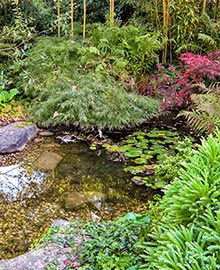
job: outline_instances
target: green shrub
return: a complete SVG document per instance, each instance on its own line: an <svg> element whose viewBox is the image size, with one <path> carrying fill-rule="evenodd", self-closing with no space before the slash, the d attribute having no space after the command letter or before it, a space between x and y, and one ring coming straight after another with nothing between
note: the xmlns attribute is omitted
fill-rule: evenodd
<svg viewBox="0 0 220 270"><path fill-rule="evenodd" d="M219 247L220 231L220 209L219 205L220 197L220 192L219 188L220 182L220 169L219 165L220 157L220 133L218 132L215 137L211 134L207 140L203 140L199 150L195 151L189 162L181 170L179 175L172 184L167 187L165 194L160 204L160 209L162 213L162 217L159 224L151 231L152 242L147 242L144 246L146 254L142 256L146 259L146 263L141 269L172 269L195 270L199 269L208 270L220 269L220 251Z"/></svg>
<svg viewBox="0 0 220 270"><path fill-rule="evenodd" d="M71 81L67 80L52 81L50 85L47 85L47 90L42 92L36 100L31 112L31 119L33 120L42 126L51 126L63 124L68 125L74 125L90 129L95 128L102 129L106 128L111 129L120 129L129 125L139 124L159 113L159 102L155 100L132 93L128 93L121 87L116 85L114 81L107 78L104 80L87 74L86 76L80 76L80 75Z"/></svg>
<svg viewBox="0 0 220 270"><path fill-rule="evenodd" d="M111 66L116 74L120 74L126 72L131 75L137 78L149 71L155 63L158 63L158 53L162 50L163 46L161 41L162 37L159 32L147 32L145 28L141 27L136 27L131 25L120 27L116 25L113 26L97 24L94 24L91 29L91 36L88 41L90 45L96 48L98 54L99 54L105 59L109 60L106 64L109 69Z"/></svg>
<svg viewBox="0 0 220 270"><path fill-rule="evenodd" d="M179 174L179 172L185 162L189 161L189 159L192 154L192 150L193 144L192 146L192 141L190 138L186 138L182 141L178 140L175 144L173 148L175 150L175 154L173 155L164 154L162 162L156 164L155 171L155 177L157 180L157 182L167 183L171 183Z"/></svg>
<svg viewBox="0 0 220 270"><path fill-rule="evenodd" d="M116 81L110 64L109 55L101 54L97 48L81 42L71 40L52 38L42 38L30 51L30 55L23 61L14 64L14 74L19 73L17 87L24 90L25 94L32 95L36 97L30 118L43 126L56 125L62 124L73 125L89 128L110 129L119 129L131 125L139 124L159 113L159 101L148 97L140 96L133 92L126 92L120 81Z"/></svg>

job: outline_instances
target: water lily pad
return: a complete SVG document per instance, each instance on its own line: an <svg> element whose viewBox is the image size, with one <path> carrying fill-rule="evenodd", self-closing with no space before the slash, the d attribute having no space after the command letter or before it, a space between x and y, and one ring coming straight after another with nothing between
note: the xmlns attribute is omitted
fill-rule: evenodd
<svg viewBox="0 0 220 270"><path fill-rule="evenodd" d="M134 176L131 180L133 182L137 185L144 185L145 183L143 181L143 177L138 176Z"/></svg>
<svg viewBox="0 0 220 270"><path fill-rule="evenodd" d="M147 149L149 144L149 140L143 139L145 140L142 140L136 144L141 148L146 149Z"/></svg>
<svg viewBox="0 0 220 270"><path fill-rule="evenodd" d="M114 152L120 152L121 148L120 147L116 145L111 145L106 143L101 146L104 147L107 151Z"/></svg>
<svg viewBox="0 0 220 270"><path fill-rule="evenodd" d="M125 142L129 144L136 144L137 142L138 141L134 138L128 138Z"/></svg>
<svg viewBox="0 0 220 270"><path fill-rule="evenodd" d="M139 164L145 164L153 157L150 155L144 155L144 157L142 157L134 159L134 163Z"/></svg>
<svg viewBox="0 0 220 270"><path fill-rule="evenodd" d="M141 156L141 155L143 151L142 149L138 148L131 147L128 152L128 149L126 153L125 151L125 156L128 157L132 158Z"/></svg>
<svg viewBox="0 0 220 270"><path fill-rule="evenodd" d="M133 133L135 136L144 136L148 135L148 134L142 131L137 131Z"/></svg>
<svg viewBox="0 0 220 270"><path fill-rule="evenodd" d="M145 166L128 166L124 168L124 171L129 172L134 175L141 173L143 173L145 169Z"/></svg>
<svg viewBox="0 0 220 270"><path fill-rule="evenodd" d="M164 132L162 131L156 130L152 130L151 132L147 134L148 137L153 138L162 138L166 136Z"/></svg>

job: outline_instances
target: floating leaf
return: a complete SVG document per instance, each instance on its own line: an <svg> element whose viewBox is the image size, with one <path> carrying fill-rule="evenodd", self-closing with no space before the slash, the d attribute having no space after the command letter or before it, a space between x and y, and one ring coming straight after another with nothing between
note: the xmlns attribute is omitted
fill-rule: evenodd
<svg viewBox="0 0 220 270"><path fill-rule="evenodd" d="M133 138L129 138L124 142L131 144L136 144L137 142L137 140Z"/></svg>
<svg viewBox="0 0 220 270"><path fill-rule="evenodd" d="M142 131L137 131L133 133L135 136L146 136L148 134Z"/></svg>
<svg viewBox="0 0 220 270"><path fill-rule="evenodd" d="M91 144L89 148L91 149L89 150L96 150L97 149L95 145L93 144L92 145Z"/></svg>
<svg viewBox="0 0 220 270"><path fill-rule="evenodd" d="M121 152L121 148L120 147L116 145L111 145L106 143L101 146L104 147L107 151L114 152Z"/></svg>
<svg viewBox="0 0 220 270"><path fill-rule="evenodd" d="M137 147L138 146L141 148L146 149L147 148L149 144L149 140L143 139L145 140L141 140L141 141L137 143Z"/></svg>
<svg viewBox="0 0 220 270"><path fill-rule="evenodd" d="M148 137L153 138L161 138L165 137L165 133L162 131L156 130L152 130L151 132L147 134Z"/></svg>
<svg viewBox="0 0 220 270"><path fill-rule="evenodd" d="M135 175L136 174L143 173L145 168L144 166L128 166L124 168L124 171L129 172Z"/></svg>
<svg viewBox="0 0 220 270"><path fill-rule="evenodd" d="M129 150L131 151L125 152L125 156L128 157L132 158L141 156L141 155L143 151L142 149L138 148L132 148L134 149Z"/></svg>
<svg viewBox="0 0 220 270"><path fill-rule="evenodd" d="M144 185L145 183L143 181L143 177L138 176L134 176L131 180L133 182L137 185Z"/></svg>
<svg viewBox="0 0 220 270"><path fill-rule="evenodd" d="M149 160L150 159L153 157L150 155L144 155L146 156L134 159L134 161L133 162L137 164L146 164Z"/></svg>

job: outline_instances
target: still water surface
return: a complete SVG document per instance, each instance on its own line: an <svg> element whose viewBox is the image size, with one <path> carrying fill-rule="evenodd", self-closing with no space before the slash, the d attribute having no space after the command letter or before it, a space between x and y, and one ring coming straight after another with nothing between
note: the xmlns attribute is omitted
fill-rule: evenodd
<svg viewBox="0 0 220 270"><path fill-rule="evenodd" d="M147 207L147 203L151 198L152 192L143 187L137 186L131 182L131 175L123 171L123 164L119 162L109 161L103 151L98 157L94 151L90 150L88 145L81 142L66 144L59 144L52 138L43 138L25 158L22 162L8 166L0 167L0 259L9 258L15 256L28 250L35 239L39 238L51 224L54 220L59 219L99 220L102 219L112 220L125 214L132 211L139 213L145 212ZM57 165L55 169L47 171L35 168L36 160L45 152L60 154L62 161Z"/></svg>

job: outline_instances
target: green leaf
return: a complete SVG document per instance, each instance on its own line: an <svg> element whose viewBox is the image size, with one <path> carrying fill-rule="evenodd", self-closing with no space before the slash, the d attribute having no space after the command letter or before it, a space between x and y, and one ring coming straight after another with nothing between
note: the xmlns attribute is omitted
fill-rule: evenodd
<svg viewBox="0 0 220 270"><path fill-rule="evenodd" d="M143 151L142 149L138 148L134 148L132 149L131 149L127 152L125 152L125 156L128 157L132 158L136 157L141 156L141 155Z"/></svg>
<svg viewBox="0 0 220 270"><path fill-rule="evenodd" d="M139 164L144 164L148 163L148 161L153 157L150 155L144 155L143 157L137 158L133 160L134 163Z"/></svg>

